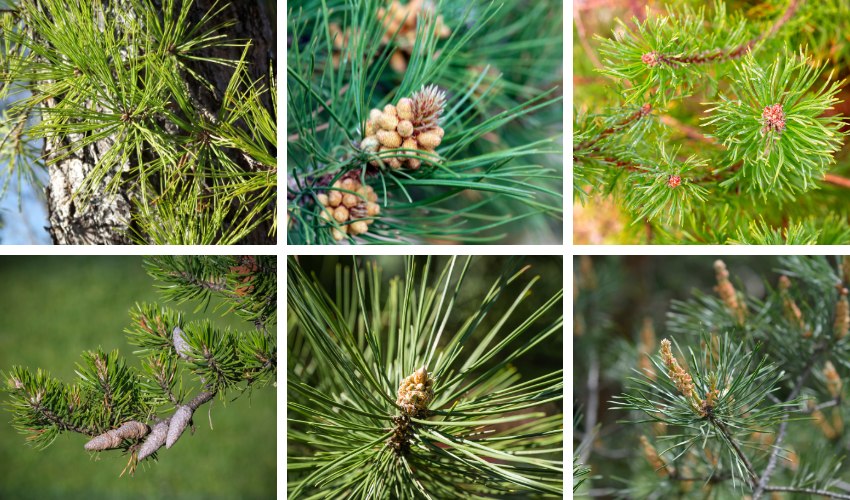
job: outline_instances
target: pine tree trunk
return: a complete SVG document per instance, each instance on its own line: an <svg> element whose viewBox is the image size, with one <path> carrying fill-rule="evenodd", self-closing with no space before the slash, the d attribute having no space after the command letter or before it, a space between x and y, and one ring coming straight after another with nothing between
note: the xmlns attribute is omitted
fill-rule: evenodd
<svg viewBox="0 0 850 500"><path fill-rule="evenodd" d="M118 192L109 192L106 186L111 178L130 170L134 165L118 165L87 200L76 195L85 178L105 151L111 146L112 140L106 139L68 156L66 147L76 139L72 136L60 141L46 140L42 151L49 165L49 182L46 188L50 226L49 231L55 244L128 244L131 240L125 235L131 225L133 205L133 188L129 183L122 185ZM269 74L269 64L276 60L274 21L265 1L236 0L227 5L216 21L235 20L235 24L227 28L227 41L252 41L249 55L250 73L255 80ZM220 107L220 97L226 88L233 70L221 65L197 62L192 69L207 79L218 91L214 94L187 79L188 86L201 112L207 117L215 116ZM250 244L275 244L274 239L268 236L270 222L257 228L243 242ZM197 23L215 4L215 0L194 0L190 22ZM203 55L240 59L242 47L217 48ZM133 8L119 0L104 1L125 12ZM255 168L246 158L234 156L235 160L247 170ZM264 105L271 112L270 94ZM51 106L56 101L49 99L44 105ZM63 153L67 156L57 160Z"/></svg>

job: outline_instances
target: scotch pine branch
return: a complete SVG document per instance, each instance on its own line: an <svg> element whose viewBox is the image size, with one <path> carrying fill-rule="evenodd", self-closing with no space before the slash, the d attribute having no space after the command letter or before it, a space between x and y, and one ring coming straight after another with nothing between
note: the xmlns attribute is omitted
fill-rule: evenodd
<svg viewBox="0 0 850 500"><path fill-rule="evenodd" d="M646 17L631 24L620 23L609 38L598 38L603 73L615 81L616 87L610 90L593 81L582 81L574 124L574 200L588 206L583 211L590 218L575 225L580 234L602 233L607 241L665 243L808 244L840 244L850 241L850 216L841 193L850 186L843 175L844 161L839 153L847 137L840 115L834 112L841 96L844 54L825 55L828 38L807 36L807 29L818 24L831 34L835 17L844 8L816 3L790 0L775 12L752 10L728 15L725 1L697 9L677 4L661 11L647 10ZM679 147L683 153L675 161L704 166L685 175L669 172L671 183L663 190L662 175L646 175L658 166L671 163L664 155ZM646 119L633 120L636 107L649 104L653 112ZM678 187L695 184L705 191L703 198ZM587 65L578 67L585 72L592 70Z"/></svg>

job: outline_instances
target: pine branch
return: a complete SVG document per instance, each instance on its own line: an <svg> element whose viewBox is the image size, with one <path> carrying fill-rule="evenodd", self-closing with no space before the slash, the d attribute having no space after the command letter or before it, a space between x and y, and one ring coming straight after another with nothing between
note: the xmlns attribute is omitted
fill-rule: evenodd
<svg viewBox="0 0 850 500"><path fill-rule="evenodd" d="M850 499L850 495L813 488L795 487L773 486L767 486L764 491L773 492L804 493L814 495L818 495L830 498L846 499Z"/></svg>

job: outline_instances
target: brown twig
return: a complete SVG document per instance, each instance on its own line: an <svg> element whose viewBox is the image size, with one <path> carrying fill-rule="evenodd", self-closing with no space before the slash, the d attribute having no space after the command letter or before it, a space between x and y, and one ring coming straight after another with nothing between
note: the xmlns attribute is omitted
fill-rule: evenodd
<svg viewBox="0 0 850 500"><path fill-rule="evenodd" d="M651 104L647 103L618 123L604 130L594 138L578 145L575 149L578 150L583 150L587 149L594 150L593 146L606 137L627 128L631 124L639 119L649 115L652 109Z"/></svg>
<svg viewBox="0 0 850 500"><path fill-rule="evenodd" d="M824 177L824 182L835 185L841 187L850 189L850 179L834 174L827 173Z"/></svg>
<svg viewBox="0 0 850 500"><path fill-rule="evenodd" d="M814 495L819 495L831 498L844 499L850 499L850 495L820 489L800 487L770 486L765 488L765 491L772 492L804 493Z"/></svg>
<svg viewBox="0 0 850 500"><path fill-rule="evenodd" d="M703 64L721 60L730 60L739 58L761 41L771 37L777 33L779 29L791 19L805 0L791 0L783 15L778 19L774 23L769 30L730 50L722 49L692 55L678 56L654 53L654 62L661 63L675 67L680 65L693 64Z"/></svg>

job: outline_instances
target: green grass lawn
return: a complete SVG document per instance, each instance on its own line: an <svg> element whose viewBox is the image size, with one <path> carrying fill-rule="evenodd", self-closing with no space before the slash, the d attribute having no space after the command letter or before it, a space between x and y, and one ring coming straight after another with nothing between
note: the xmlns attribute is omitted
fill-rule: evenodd
<svg viewBox="0 0 850 500"><path fill-rule="evenodd" d="M234 399L239 393L229 393L226 400L202 406L194 416L195 434L186 433L172 449L161 448L158 462L145 461L133 477L118 477L129 459L118 450L94 454L84 451L85 435L63 434L47 450L39 451L25 444L24 437L10 426L11 415L4 405L0 410L0 499L111 499L132 498L205 499L274 498L276 493L276 392L271 386ZM106 350L119 349L132 367L140 366L123 332L129 322L128 311L138 302L160 302L154 282L142 269L142 257L0 257L0 371L6 371L13 365L47 369L52 375L68 383L75 380L74 368L82 352L100 347ZM182 311L188 319L207 317L219 325L247 329L251 327L232 315L222 317L220 312L193 313L196 304L171 305ZM7 403L8 395L0 392L0 403Z"/></svg>

